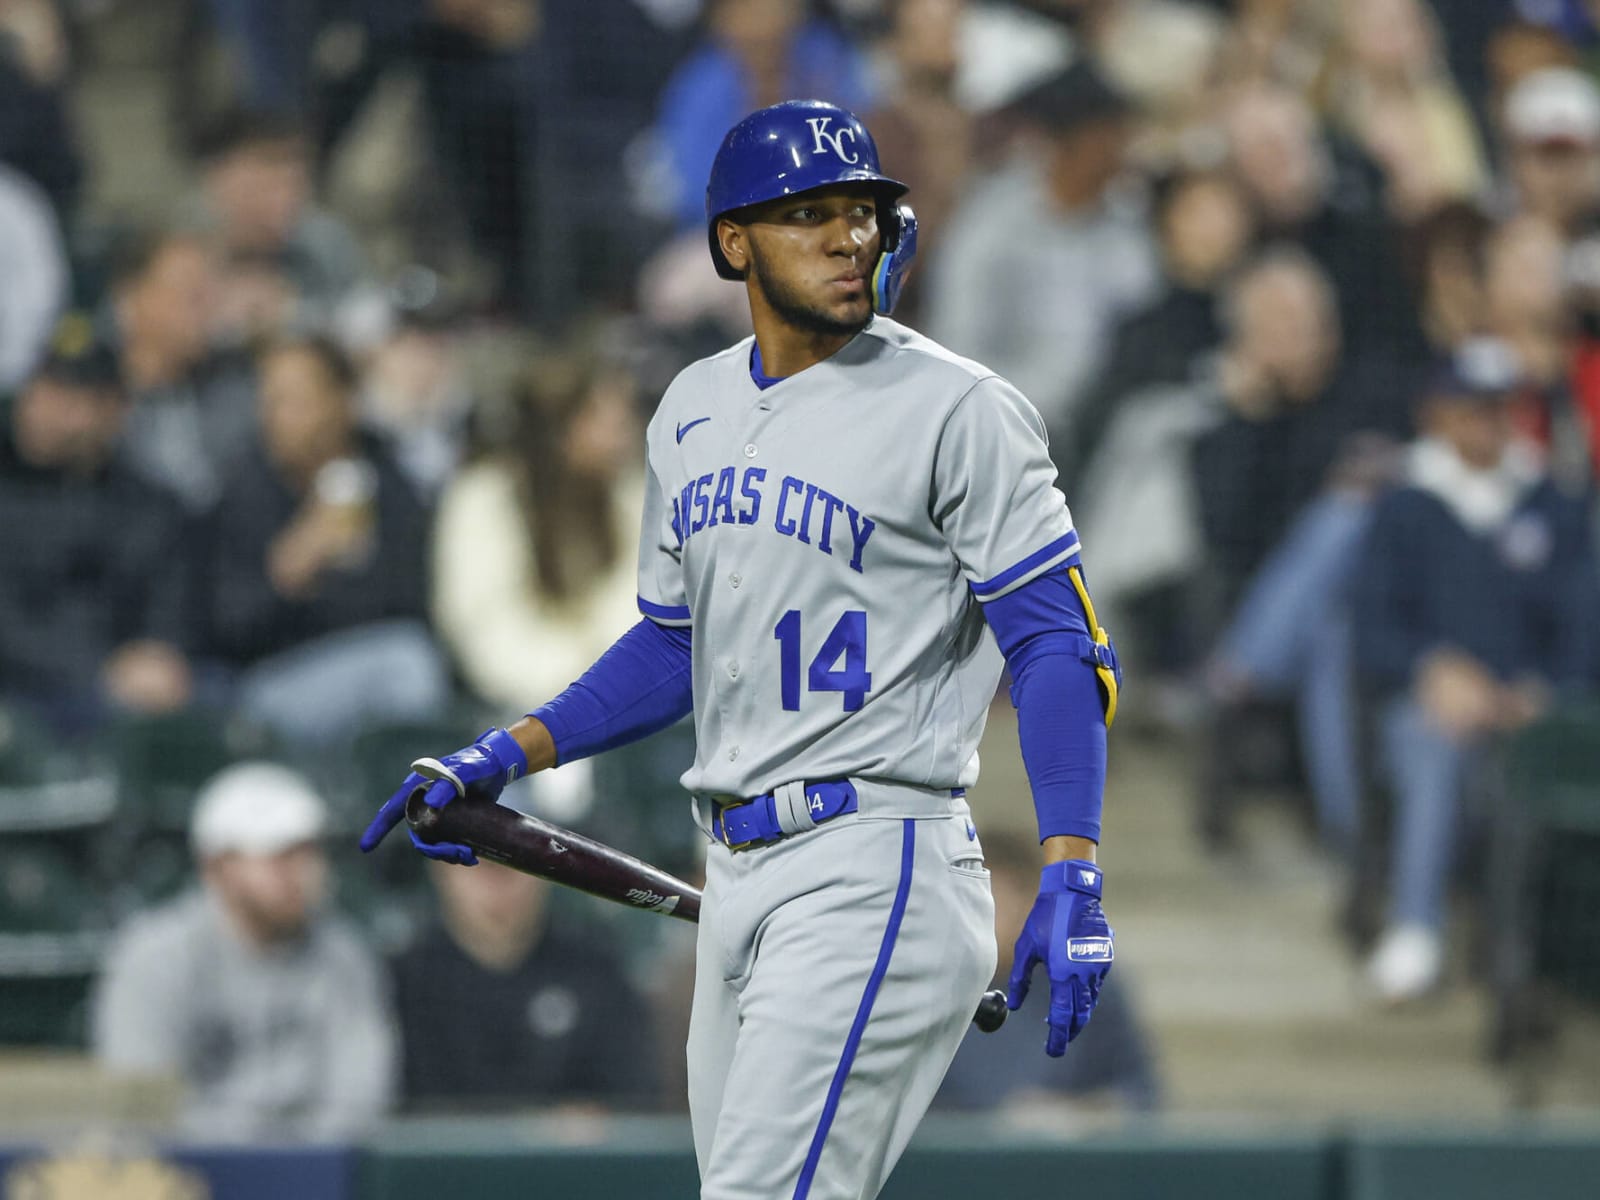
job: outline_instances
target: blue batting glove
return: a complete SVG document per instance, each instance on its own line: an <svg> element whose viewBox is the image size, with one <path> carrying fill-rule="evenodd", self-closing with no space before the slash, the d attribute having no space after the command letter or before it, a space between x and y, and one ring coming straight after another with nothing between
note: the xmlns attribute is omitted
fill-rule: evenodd
<svg viewBox="0 0 1600 1200"><path fill-rule="evenodd" d="M412 769L396 792L382 806L360 839L361 851L370 852L403 819L407 800L416 790L425 788L424 803L439 808L458 796L488 803L496 802L506 785L527 773L526 755L508 731L495 727L480 735L474 744L441 759L421 758L410 764ZM470 847L457 843L428 843L419 839L414 830L409 832L414 846L427 857L461 865L475 865L478 859Z"/></svg>
<svg viewBox="0 0 1600 1200"><path fill-rule="evenodd" d="M1050 985L1049 1029L1045 1052L1052 1057L1062 1056L1068 1043L1087 1025L1114 957L1113 931L1105 919L1100 902L1104 872L1095 864L1084 860L1069 860L1043 867L1039 893L1016 942L1007 1000L1009 1010L1016 1011L1026 999L1035 965L1044 962Z"/></svg>

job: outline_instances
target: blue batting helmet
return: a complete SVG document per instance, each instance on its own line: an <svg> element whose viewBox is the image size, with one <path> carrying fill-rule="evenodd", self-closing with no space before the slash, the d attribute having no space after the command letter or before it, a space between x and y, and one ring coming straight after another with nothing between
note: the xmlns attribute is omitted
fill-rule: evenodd
<svg viewBox="0 0 1600 1200"><path fill-rule="evenodd" d="M876 144L860 120L850 111L821 100L790 100L758 110L737 123L724 138L713 163L705 197L710 252L719 275L727 280L742 278L723 256L717 237L717 221L725 215L754 204L843 183L861 182L875 185L882 198L878 218L882 249L871 279L875 311L886 314L892 310L916 249L916 219L909 206L894 203L908 190L907 185L880 173Z"/></svg>

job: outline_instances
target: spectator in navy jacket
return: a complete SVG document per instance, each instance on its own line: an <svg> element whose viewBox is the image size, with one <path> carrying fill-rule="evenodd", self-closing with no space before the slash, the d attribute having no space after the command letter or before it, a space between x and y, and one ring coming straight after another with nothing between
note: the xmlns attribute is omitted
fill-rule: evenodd
<svg viewBox="0 0 1600 1200"><path fill-rule="evenodd" d="M1551 483L1539 453L1517 437L1511 415L1518 368L1503 343L1482 339L1458 353L1430 388L1420 416L1421 438L1411 447L1403 483L1379 501L1353 595L1357 666L1378 700L1379 751L1394 805L1388 925L1368 965L1377 994L1392 1003L1430 991L1441 975L1447 884L1473 761L1494 738L1534 720L1561 689L1583 685L1596 624L1596 584L1585 507Z"/></svg>

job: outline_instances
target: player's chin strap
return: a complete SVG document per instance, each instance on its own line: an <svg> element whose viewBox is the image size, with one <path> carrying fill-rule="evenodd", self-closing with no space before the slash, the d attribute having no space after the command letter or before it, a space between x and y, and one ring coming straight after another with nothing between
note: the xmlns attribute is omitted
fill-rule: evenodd
<svg viewBox="0 0 1600 1200"><path fill-rule="evenodd" d="M1079 566L1073 565L1068 568L1068 575L1083 607L1092 638L1092 649L1085 659L1093 666L1102 687L1106 728L1111 728L1117 711L1120 682L1120 671L1114 647L1106 630L1099 625L1091 599Z"/></svg>
<svg viewBox="0 0 1600 1200"><path fill-rule="evenodd" d="M878 314L889 315L896 305L917 249L917 217L908 205L900 204L894 207L892 219L884 223L884 246L872 275L871 282L873 308Z"/></svg>

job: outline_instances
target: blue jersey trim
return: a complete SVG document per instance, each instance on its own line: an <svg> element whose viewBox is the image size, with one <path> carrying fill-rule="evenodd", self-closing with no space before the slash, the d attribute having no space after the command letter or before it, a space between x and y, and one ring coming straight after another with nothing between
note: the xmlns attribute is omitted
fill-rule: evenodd
<svg viewBox="0 0 1600 1200"><path fill-rule="evenodd" d="M750 375L757 388L763 391L782 381L783 377L768 376L764 372L759 343L753 341L750 359Z"/></svg>
<svg viewBox="0 0 1600 1200"><path fill-rule="evenodd" d="M1080 547L1078 536L1074 530L1069 531L1010 567L986 581L976 582L969 585L971 592L981 600L995 596L1030 573L1054 565L1079 553Z"/></svg>
<svg viewBox="0 0 1600 1200"><path fill-rule="evenodd" d="M643 615L659 623L668 624L686 624L692 621L689 605L671 606L658 604L647 600L641 596L638 600L638 608Z"/></svg>
<svg viewBox="0 0 1600 1200"><path fill-rule="evenodd" d="M844 1084L851 1068L878 992L886 974L907 904L913 871L915 843L915 820L907 819L903 821L903 833L900 880L878 956L868 981L827 1095L819 1121L793 1194L793 1200L805 1200L820 1160L821 1153L835 1116Z"/></svg>

